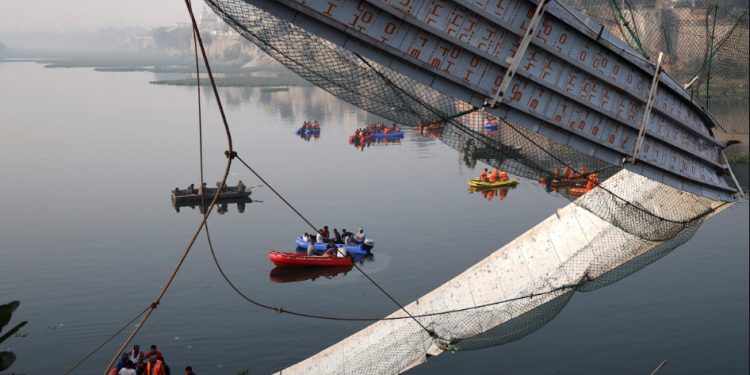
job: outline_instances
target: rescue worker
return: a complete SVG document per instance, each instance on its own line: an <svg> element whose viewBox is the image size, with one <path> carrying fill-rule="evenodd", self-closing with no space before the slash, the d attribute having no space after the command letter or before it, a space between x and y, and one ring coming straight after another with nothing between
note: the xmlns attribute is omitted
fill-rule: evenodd
<svg viewBox="0 0 750 375"><path fill-rule="evenodd" d="M484 168L479 178L480 180L481 181L486 182L488 181L488 177L487 168Z"/></svg>
<svg viewBox="0 0 750 375"><path fill-rule="evenodd" d="M147 375L166 375L163 361L157 358L152 356L149 360L146 365L146 370L144 374Z"/></svg>
<svg viewBox="0 0 750 375"><path fill-rule="evenodd" d="M322 234L322 229L321 229L316 236L316 242L319 243L324 243L324 236Z"/></svg>
<svg viewBox="0 0 750 375"><path fill-rule="evenodd" d="M493 118L491 122L491 123L493 126L497 126L498 124L498 123L497 119Z"/></svg>
<svg viewBox="0 0 750 375"><path fill-rule="evenodd" d="M488 178L489 182L493 183L499 180L499 173L497 168L496 168L489 174Z"/></svg>
<svg viewBox="0 0 750 375"><path fill-rule="evenodd" d="M499 176L499 181L503 182L508 181L508 177L507 173L503 170L504 171L500 171Z"/></svg>
<svg viewBox="0 0 750 375"><path fill-rule="evenodd" d="M329 231L328 226L324 226L321 233L325 239L327 239L331 236L330 235Z"/></svg>

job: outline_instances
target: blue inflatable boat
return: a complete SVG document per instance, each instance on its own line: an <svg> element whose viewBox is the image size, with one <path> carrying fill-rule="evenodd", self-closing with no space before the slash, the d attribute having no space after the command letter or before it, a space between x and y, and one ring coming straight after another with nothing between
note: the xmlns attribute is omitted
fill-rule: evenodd
<svg viewBox="0 0 750 375"><path fill-rule="evenodd" d="M355 255L366 255L370 252L366 249L367 245L357 244L359 245L352 245L336 244L337 247L344 247L350 254ZM303 241L302 237L298 236L296 242L297 247L305 249L308 247L309 243L305 241ZM321 251L325 251L327 247L327 243L315 243L314 245L315 249Z"/></svg>
<svg viewBox="0 0 750 375"><path fill-rule="evenodd" d="M397 131L399 132L385 133L372 133L373 138L386 139L404 138L404 133L401 131Z"/></svg>
<svg viewBox="0 0 750 375"><path fill-rule="evenodd" d="M297 135L307 135L320 134L320 128L307 128L305 129L299 128L296 132Z"/></svg>

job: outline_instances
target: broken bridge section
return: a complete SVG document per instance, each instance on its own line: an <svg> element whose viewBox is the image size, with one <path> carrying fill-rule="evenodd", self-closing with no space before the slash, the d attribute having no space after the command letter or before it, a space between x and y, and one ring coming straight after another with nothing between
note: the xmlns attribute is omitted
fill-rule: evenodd
<svg viewBox="0 0 750 375"><path fill-rule="evenodd" d="M651 62L574 8L560 1L498 0L335 0L323 1L289 0L245 0L237 1L260 9L330 43L456 99L584 153L676 188L713 199L731 201L737 191L722 152L725 146L714 138L712 130L717 123L674 79L659 69L656 61ZM222 1L215 1L214 8L227 20L230 15Z"/></svg>

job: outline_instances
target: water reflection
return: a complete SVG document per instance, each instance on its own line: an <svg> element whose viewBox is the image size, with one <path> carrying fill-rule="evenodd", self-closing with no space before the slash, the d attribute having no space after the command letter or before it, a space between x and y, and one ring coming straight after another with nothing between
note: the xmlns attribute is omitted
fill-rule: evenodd
<svg viewBox="0 0 750 375"><path fill-rule="evenodd" d="M219 198L216 207L216 213L221 214L225 214L229 212L229 206L233 204L236 205L236 211L239 213L244 213L246 208L246 204L255 202L251 198L247 197L241 198ZM172 200L172 205L176 212L179 213L181 208L189 207L194 211L197 207L200 214L205 214L211 203L211 199L208 199L202 203L195 201L181 201L179 202ZM260 203L262 201L255 201L256 203Z"/></svg>
<svg viewBox="0 0 750 375"><path fill-rule="evenodd" d="M486 188L470 187L466 190L468 190L470 194L479 193L481 196L489 201L491 201L496 198L500 201L502 201L506 199L509 191L516 188L514 187L507 187L498 189L494 188Z"/></svg>
<svg viewBox="0 0 750 375"><path fill-rule="evenodd" d="M322 278L330 279L339 275L344 276L354 267L350 265L349 266L335 267L277 267L271 270L269 277L272 282L281 283L298 282L310 280L314 282L317 278L324 277Z"/></svg>

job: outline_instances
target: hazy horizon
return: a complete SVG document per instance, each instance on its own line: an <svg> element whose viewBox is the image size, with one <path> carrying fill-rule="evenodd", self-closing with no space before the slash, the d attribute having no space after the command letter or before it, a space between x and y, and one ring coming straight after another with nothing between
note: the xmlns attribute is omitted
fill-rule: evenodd
<svg viewBox="0 0 750 375"><path fill-rule="evenodd" d="M130 0L125 2L112 0L99 0L95 1L71 0L63 2L48 0L5 0L0 2L0 42L4 33L94 31L107 28L127 28L134 27L151 28L161 26L169 26L188 21L187 11L183 0ZM196 14L200 15L205 6L203 1L195 1L193 5Z"/></svg>

